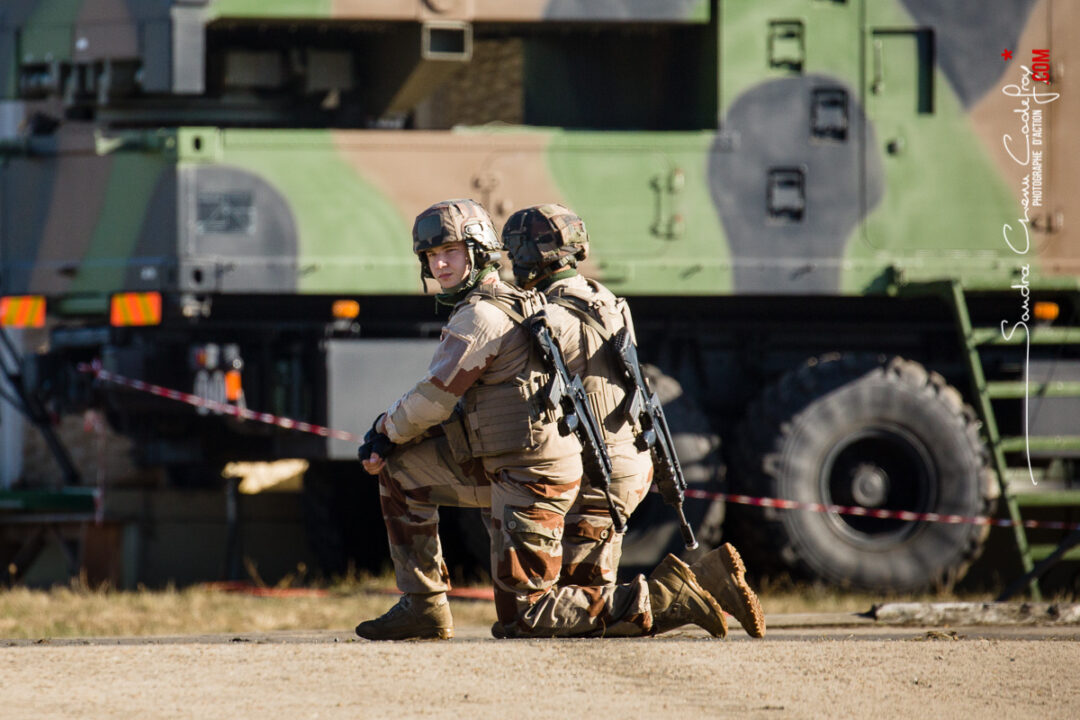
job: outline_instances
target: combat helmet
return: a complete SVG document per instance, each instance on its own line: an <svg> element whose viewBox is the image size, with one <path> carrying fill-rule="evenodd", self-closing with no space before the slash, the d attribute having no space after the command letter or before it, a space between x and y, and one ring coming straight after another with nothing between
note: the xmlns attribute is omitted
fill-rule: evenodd
<svg viewBox="0 0 1080 720"><path fill-rule="evenodd" d="M480 203L470 199L456 199L435 203L417 216L412 229L413 250L420 260L422 278L433 278L425 252L444 245L460 241L465 243L471 260L470 276L456 290L466 289L472 286L486 269L496 266L501 256L501 246L490 216Z"/></svg>
<svg viewBox="0 0 1080 720"><path fill-rule="evenodd" d="M573 268L588 255L588 234L582 219L567 207L557 204L543 204L517 211L507 219L502 231L502 240L511 260L515 277L518 283L528 288L539 279L565 268Z"/></svg>

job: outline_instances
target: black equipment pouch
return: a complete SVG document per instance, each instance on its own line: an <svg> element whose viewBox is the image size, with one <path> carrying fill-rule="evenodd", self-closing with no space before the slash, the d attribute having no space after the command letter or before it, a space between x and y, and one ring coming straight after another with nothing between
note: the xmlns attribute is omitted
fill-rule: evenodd
<svg viewBox="0 0 1080 720"><path fill-rule="evenodd" d="M452 458L457 464L463 464L473 459L474 456L470 445L461 407L457 405L451 417L441 424L442 429L445 435Z"/></svg>

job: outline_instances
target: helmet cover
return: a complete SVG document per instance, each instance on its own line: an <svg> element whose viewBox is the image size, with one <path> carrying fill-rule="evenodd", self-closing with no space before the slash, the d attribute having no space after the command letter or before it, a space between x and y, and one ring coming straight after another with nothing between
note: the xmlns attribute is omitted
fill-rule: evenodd
<svg viewBox="0 0 1080 720"><path fill-rule="evenodd" d="M417 216L412 229L413 251L419 256L422 277L432 277L425 253L436 248L456 242L465 242L472 262L471 277L475 278L479 271L497 264L501 254L501 244L490 216L481 204L471 199L457 199L439 202L429 207Z"/></svg>
<svg viewBox="0 0 1080 720"><path fill-rule="evenodd" d="M543 204L517 211L505 223L502 232L503 243L512 261L514 275L519 282L528 282L547 272L566 266L573 266L588 256L588 234L582 219L565 206L557 204Z"/></svg>

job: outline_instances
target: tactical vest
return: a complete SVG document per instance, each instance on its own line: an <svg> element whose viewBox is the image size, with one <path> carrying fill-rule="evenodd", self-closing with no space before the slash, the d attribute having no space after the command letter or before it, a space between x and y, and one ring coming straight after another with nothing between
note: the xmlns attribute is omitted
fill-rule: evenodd
<svg viewBox="0 0 1080 720"><path fill-rule="evenodd" d="M610 338L624 326L633 329L625 299L615 297L591 279L586 279L593 292L564 284L549 289L548 301L566 307L586 328L582 350L586 359L586 369L582 381L592 408L603 429L605 443L609 445L634 440L634 428L629 421L624 407L628 392L622 366L611 345Z"/></svg>
<svg viewBox="0 0 1080 720"><path fill-rule="evenodd" d="M534 291L524 291L502 283L477 287L463 302L470 303L488 302L506 313L514 322L514 338L500 348L500 355L522 354L520 366L508 380L494 384L474 383L465 393L459 405L464 437L468 445L467 454L472 457L488 457L510 452L535 449L541 440L546 426L556 421L554 414L543 407L540 391L550 379L536 351L530 334L520 323L544 307L545 297ZM461 442L456 428L444 426L452 446ZM460 447L452 447L456 458L465 450Z"/></svg>

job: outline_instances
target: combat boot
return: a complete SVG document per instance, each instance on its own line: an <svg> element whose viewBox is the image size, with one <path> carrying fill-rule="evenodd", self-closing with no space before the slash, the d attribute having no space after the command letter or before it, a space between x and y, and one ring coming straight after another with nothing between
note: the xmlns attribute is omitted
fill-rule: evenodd
<svg viewBox="0 0 1080 720"><path fill-rule="evenodd" d="M652 634L662 633L692 623L704 628L715 637L724 637L728 630L723 611L714 598L699 585L689 565L669 553L648 578L648 585L653 619Z"/></svg>
<svg viewBox="0 0 1080 720"><path fill-rule="evenodd" d="M756 638L764 637L766 629L764 616L758 598L745 580L745 566L737 550L729 543L725 543L690 566L700 585L716 599L724 610L734 616L750 636Z"/></svg>
<svg viewBox="0 0 1080 720"><path fill-rule="evenodd" d="M399 602L378 618L360 623L354 630L358 636L371 640L439 639L448 640L454 636L452 616L446 594L441 592L426 594L404 594Z"/></svg>

